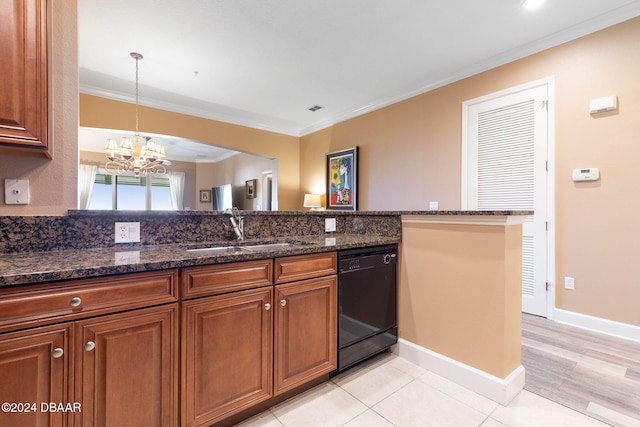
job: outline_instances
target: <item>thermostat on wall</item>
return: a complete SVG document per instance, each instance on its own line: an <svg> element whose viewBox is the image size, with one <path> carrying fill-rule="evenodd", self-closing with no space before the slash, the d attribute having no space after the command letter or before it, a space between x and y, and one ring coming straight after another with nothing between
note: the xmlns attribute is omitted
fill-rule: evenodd
<svg viewBox="0 0 640 427"><path fill-rule="evenodd" d="M573 170L572 177L573 181L597 181L599 178L599 168L587 168L585 169L577 169Z"/></svg>

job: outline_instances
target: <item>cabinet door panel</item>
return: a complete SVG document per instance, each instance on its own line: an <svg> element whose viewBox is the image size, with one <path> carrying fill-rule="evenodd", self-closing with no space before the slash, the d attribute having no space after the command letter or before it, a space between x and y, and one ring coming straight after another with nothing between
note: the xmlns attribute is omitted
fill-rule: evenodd
<svg viewBox="0 0 640 427"><path fill-rule="evenodd" d="M223 419L270 397L272 385L272 313L271 309L272 287L265 287L254 290L237 292L183 303L182 312L182 426L208 425Z"/></svg>
<svg viewBox="0 0 640 427"><path fill-rule="evenodd" d="M333 275L289 284L276 286L275 304L274 375L274 393L279 394L334 370L337 364L337 276Z"/></svg>
<svg viewBox="0 0 640 427"><path fill-rule="evenodd" d="M0 49L3 53L0 63L0 94L0 145L5 144L43 149L47 149L47 63L46 0L15 0L2 2L0 10Z"/></svg>
<svg viewBox="0 0 640 427"><path fill-rule="evenodd" d="M77 322L76 365L76 395L81 397L83 404L82 414L75 414L78 425L95 427L110 426L176 426L178 418L177 391L178 379L177 304L163 306L101 317Z"/></svg>
<svg viewBox="0 0 640 427"><path fill-rule="evenodd" d="M0 412L0 426L25 427L66 426L68 415L62 412L41 411L41 403L53 402L65 404L71 400L68 394L72 361L72 354L69 350L72 330L70 323L0 335L0 402L16 403L15 410L21 412ZM29 412L22 412L27 404Z"/></svg>

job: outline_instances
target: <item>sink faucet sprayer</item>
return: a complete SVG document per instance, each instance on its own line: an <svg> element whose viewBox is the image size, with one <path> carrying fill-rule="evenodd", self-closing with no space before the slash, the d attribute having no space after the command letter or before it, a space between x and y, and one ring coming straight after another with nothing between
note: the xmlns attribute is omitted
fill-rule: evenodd
<svg viewBox="0 0 640 427"><path fill-rule="evenodd" d="M230 218L229 219L232 225L238 241L244 241L244 229L243 225L244 221L243 217L240 215L237 207L233 207L232 209L229 208L225 210L225 214L229 214Z"/></svg>

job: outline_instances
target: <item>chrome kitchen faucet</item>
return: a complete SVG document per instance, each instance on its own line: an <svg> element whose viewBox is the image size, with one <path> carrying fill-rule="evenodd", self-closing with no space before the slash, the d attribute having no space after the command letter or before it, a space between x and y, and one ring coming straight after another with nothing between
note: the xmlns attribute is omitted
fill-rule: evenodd
<svg viewBox="0 0 640 427"><path fill-rule="evenodd" d="M238 241L244 241L244 218L240 215L237 207L232 207L234 208L229 208L225 210L225 214L231 215L229 219L232 225Z"/></svg>

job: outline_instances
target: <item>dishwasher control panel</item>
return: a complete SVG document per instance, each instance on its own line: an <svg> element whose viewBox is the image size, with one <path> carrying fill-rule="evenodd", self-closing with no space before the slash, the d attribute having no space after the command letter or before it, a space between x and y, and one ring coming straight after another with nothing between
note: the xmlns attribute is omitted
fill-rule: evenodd
<svg viewBox="0 0 640 427"><path fill-rule="evenodd" d="M368 253L364 250L362 253L356 254L352 254L348 256L343 256L339 258L339 272L346 272L397 264L396 263L397 259L397 254L395 251L373 252Z"/></svg>

